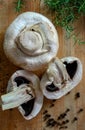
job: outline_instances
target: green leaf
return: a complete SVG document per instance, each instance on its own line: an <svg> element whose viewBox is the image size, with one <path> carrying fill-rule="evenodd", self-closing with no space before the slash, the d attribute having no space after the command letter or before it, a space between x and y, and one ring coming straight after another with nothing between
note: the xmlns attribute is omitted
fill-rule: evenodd
<svg viewBox="0 0 85 130"><path fill-rule="evenodd" d="M24 4L23 0L17 0L15 3L14 1L15 5L16 12L20 12Z"/></svg>
<svg viewBox="0 0 85 130"><path fill-rule="evenodd" d="M73 24L76 20L78 20L81 15L85 15L85 0L44 0L46 5L50 8L48 9L54 10L55 16L56 14L55 22L57 26L59 26L63 27L66 31L69 38L70 38L71 35L72 37L72 32L74 31ZM77 36L75 40L74 38L74 42L77 41L77 43L84 44L84 42L78 41L77 38Z"/></svg>

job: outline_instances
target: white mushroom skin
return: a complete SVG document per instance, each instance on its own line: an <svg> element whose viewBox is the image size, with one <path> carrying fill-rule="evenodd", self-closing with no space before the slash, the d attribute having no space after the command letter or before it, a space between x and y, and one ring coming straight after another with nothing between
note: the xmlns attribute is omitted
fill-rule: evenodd
<svg viewBox="0 0 85 130"><path fill-rule="evenodd" d="M58 99L65 95L66 94L70 91L76 86L78 85L82 78L82 66L81 62L78 58L74 57L64 57L66 58L62 58L60 61L57 57L55 60L50 63L47 70L42 77L40 84L42 91L45 97L47 97L49 99Z"/></svg>
<svg viewBox="0 0 85 130"><path fill-rule="evenodd" d="M36 71L40 69L42 69L47 66L48 63L55 57L56 57L57 52L59 47L58 40L58 35L56 30L54 26L49 19L42 15L34 12L27 12L18 16L12 23L8 28L5 35L4 45L4 50L6 55L9 59L12 62L16 65L27 70L32 71Z"/></svg>
<svg viewBox="0 0 85 130"><path fill-rule="evenodd" d="M17 71L13 74L9 80L7 88L7 94L1 96L2 102L2 109L4 110L12 108L18 107L19 110L23 117L27 120L29 120L35 117L40 111L42 107L43 103L43 95L41 90L40 89L40 83L39 79L36 75L31 72L30 72L23 70L19 70ZM25 104L30 101L32 101L34 102L32 110L28 115L25 115L25 111L23 107L22 108L22 104ZM26 107L26 111L30 109ZM29 108L31 104L30 104L31 102L29 104Z"/></svg>

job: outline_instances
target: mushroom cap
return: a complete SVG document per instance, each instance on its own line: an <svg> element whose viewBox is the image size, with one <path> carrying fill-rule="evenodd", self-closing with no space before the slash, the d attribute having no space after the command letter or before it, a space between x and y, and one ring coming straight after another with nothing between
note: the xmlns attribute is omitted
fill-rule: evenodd
<svg viewBox="0 0 85 130"><path fill-rule="evenodd" d="M78 58L74 57L69 57L71 56L67 57L66 57L59 60L57 57L53 62L50 63L48 68L44 74L41 79L40 86L45 97L47 97L49 99L58 99L65 95L66 94L70 91L76 86L78 85L82 78L82 66L81 62Z"/></svg>
<svg viewBox="0 0 85 130"><path fill-rule="evenodd" d="M40 82L38 77L34 74L25 70L19 70L15 72L11 77L8 82L7 91L7 93L12 92L10 91L16 90L17 86L18 88L21 81L22 84L30 84L28 82L32 83L31 84L31 86L35 95L34 105L32 110L30 114L26 116L25 115L25 111L22 106L21 104L18 108L18 109L22 115L26 120L29 120L35 117L40 111L42 107L43 103L43 95L41 90L40 89ZM24 77L25 78L25 82L23 82L23 79L20 79L20 81L16 79L18 77ZM25 83L26 82L28 83Z"/></svg>
<svg viewBox="0 0 85 130"><path fill-rule="evenodd" d="M25 12L17 17L11 24L8 28L5 35L4 43L3 48L4 46L4 51L6 55L9 59L12 62L16 65L27 70L32 71L36 71L44 68L45 67L46 69L47 64L55 57L56 57L57 52L59 47L58 40L58 35L56 30L54 26L49 19L42 15L38 13L32 12Z"/></svg>

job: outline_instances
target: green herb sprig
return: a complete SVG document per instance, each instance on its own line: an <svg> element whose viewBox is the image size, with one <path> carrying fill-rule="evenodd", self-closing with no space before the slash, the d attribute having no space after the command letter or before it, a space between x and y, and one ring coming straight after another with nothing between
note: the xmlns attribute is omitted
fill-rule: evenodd
<svg viewBox="0 0 85 130"><path fill-rule="evenodd" d="M55 24L62 27L66 30L68 37L73 36L71 37L75 40L74 41L80 44L85 44L85 42L82 42L81 39L77 38L77 36L72 32L75 30L73 26L74 21L76 21L80 17L84 15L85 15L85 0L44 0L45 4L52 10L54 11L56 15L55 20Z"/></svg>
<svg viewBox="0 0 85 130"><path fill-rule="evenodd" d="M15 5L16 12L20 12L24 4L24 0L17 0L15 3L14 1Z"/></svg>

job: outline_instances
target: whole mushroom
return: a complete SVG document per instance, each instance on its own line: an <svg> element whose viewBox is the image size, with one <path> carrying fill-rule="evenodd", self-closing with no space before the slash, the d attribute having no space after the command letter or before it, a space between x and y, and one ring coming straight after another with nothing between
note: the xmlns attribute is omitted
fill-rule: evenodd
<svg viewBox="0 0 85 130"><path fill-rule="evenodd" d="M65 95L66 94L70 91L76 86L78 85L82 78L82 66L81 62L78 58L74 57L69 57L71 56L60 59L57 58L52 61L49 65L48 68L44 74L41 79L40 85L43 93L45 97L47 97L49 99L58 99Z"/></svg>
<svg viewBox="0 0 85 130"><path fill-rule="evenodd" d="M6 55L9 59L11 61L16 65L20 67L26 69L24 70L35 71L44 70L49 62L55 57L56 57L57 52L59 47L58 40L58 35L56 30L54 26L49 19L42 15L38 13L32 12L27 12L18 16L11 24L8 28L5 35L4 46L4 50Z"/></svg>
<svg viewBox="0 0 85 130"><path fill-rule="evenodd" d="M38 77L34 74L30 72L28 72L25 70L19 70L17 71L13 74L9 80L7 88L7 94L1 96L2 104L2 110L5 110L13 108L18 107L19 110L22 115L25 119L29 120L35 117L40 111L42 107L43 103L43 95L41 90L40 89L40 82Z"/></svg>

